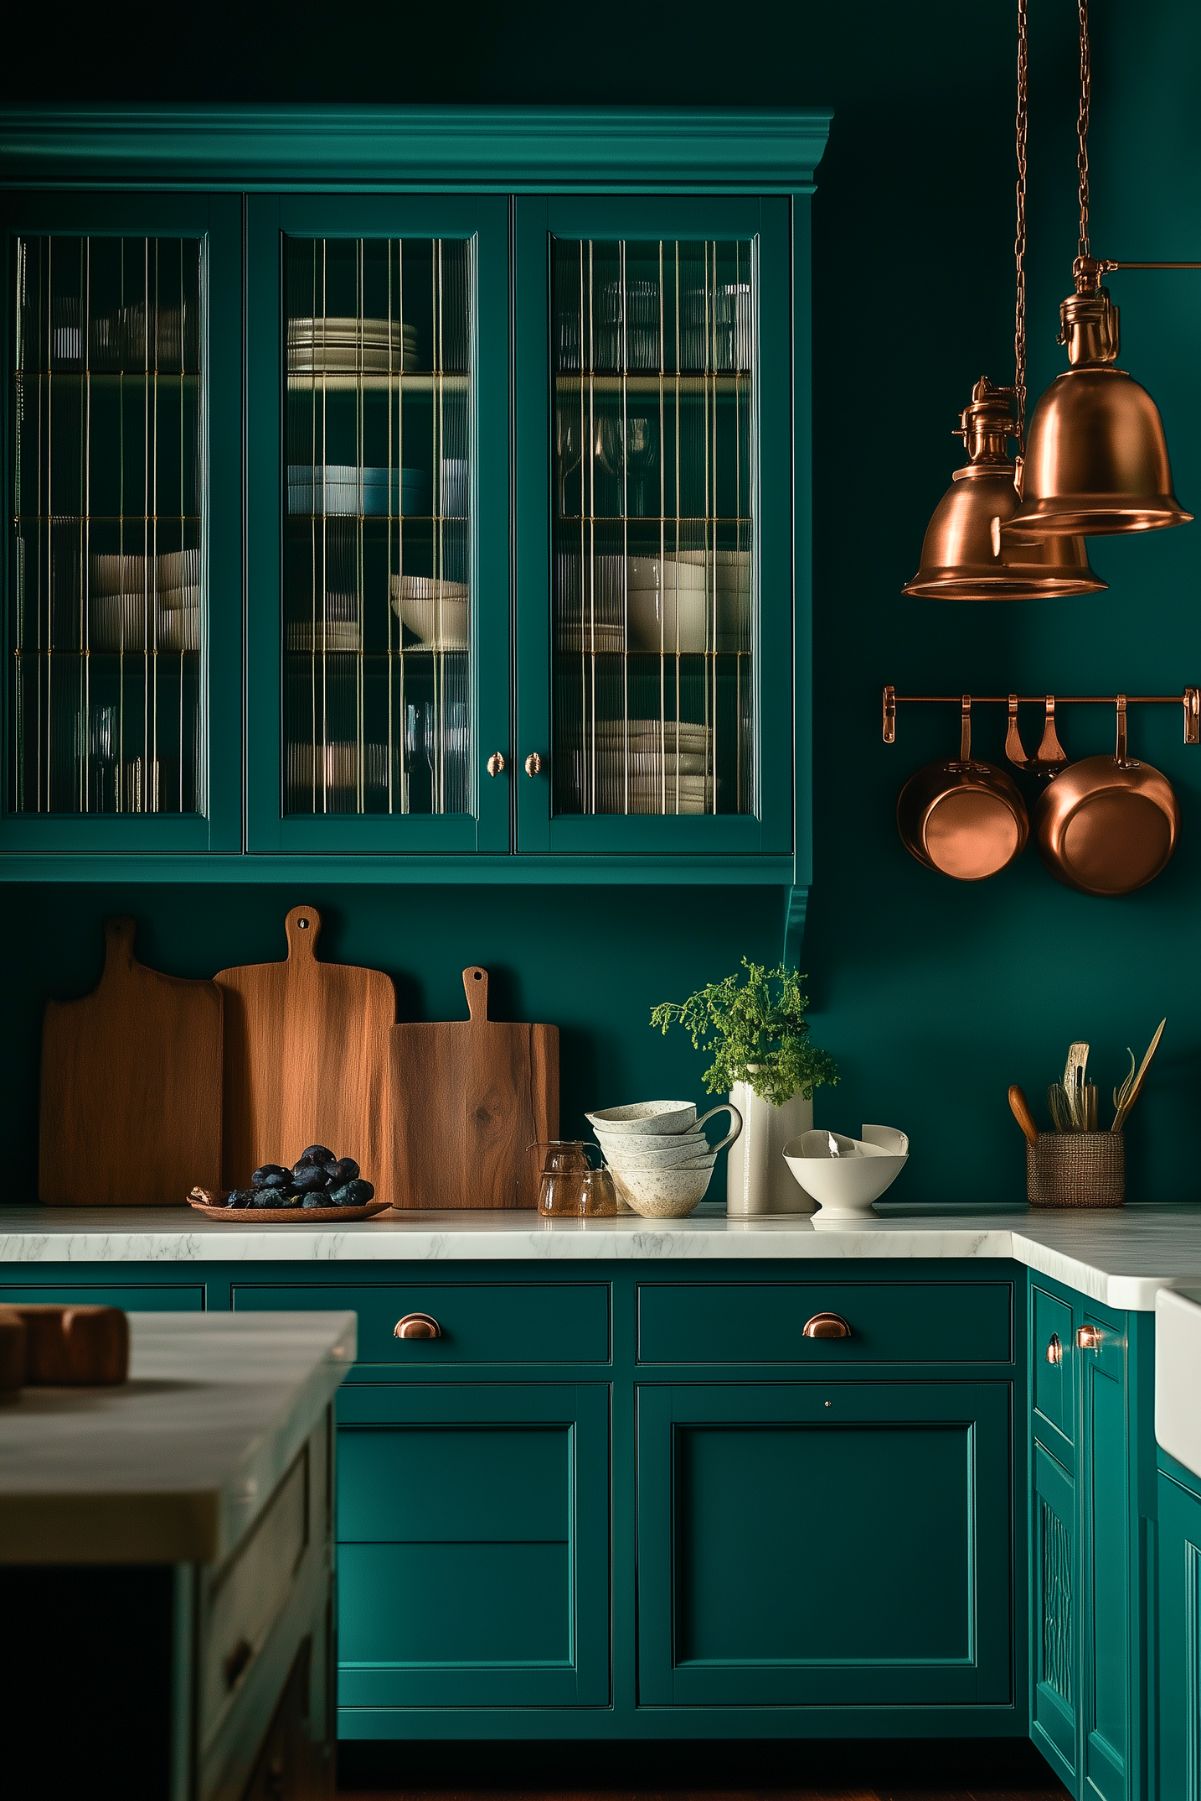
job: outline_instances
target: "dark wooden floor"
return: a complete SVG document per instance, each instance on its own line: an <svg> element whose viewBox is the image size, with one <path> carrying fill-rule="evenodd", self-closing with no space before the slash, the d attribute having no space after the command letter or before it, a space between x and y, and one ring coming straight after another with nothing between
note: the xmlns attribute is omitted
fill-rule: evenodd
<svg viewBox="0 0 1201 1801"><path fill-rule="evenodd" d="M1067 1801L1067 1793L1031 1748L991 1742L972 1746L858 1745L774 1748L716 1746L698 1756L697 1747L630 1749L615 1758L614 1748L538 1749L497 1748L493 1761L485 1748L447 1747L430 1757L433 1749L344 1747L339 1795L359 1801Z"/></svg>

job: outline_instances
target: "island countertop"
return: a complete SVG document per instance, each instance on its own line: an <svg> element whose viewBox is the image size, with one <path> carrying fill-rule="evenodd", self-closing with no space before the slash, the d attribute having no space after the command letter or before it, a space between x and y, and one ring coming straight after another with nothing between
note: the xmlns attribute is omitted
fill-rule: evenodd
<svg viewBox="0 0 1201 1801"><path fill-rule="evenodd" d="M26 1387L5 1409L0 1437L0 1561L9 1563L80 1564L221 1563L241 1541L315 1428L355 1357L357 1324L353 1313L305 1312L270 1315L131 1313L130 1380L119 1386L99 1388Z"/></svg>
<svg viewBox="0 0 1201 1801"><path fill-rule="evenodd" d="M180 1207L121 1209L15 1207L0 1210L0 1265L122 1263L545 1261L558 1262L960 1259L1011 1259L1112 1306L1151 1311L1158 1288L1201 1284L1201 1206L1183 1205L1096 1210L1018 1210L970 1214L891 1208L862 1223L821 1225L802 1215L735 1220L716 1208L704 1208L681 1220L543 1220L530 1211L389 1212L368 1221L331 1224L261 1225L211 1220Z"/></svg>

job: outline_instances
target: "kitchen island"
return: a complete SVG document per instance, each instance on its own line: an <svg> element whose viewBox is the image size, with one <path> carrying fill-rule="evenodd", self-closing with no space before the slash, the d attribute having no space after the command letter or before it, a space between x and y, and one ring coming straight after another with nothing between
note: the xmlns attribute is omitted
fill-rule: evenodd
<svg viewBox="0 0 1201 1801"><path fill-rule="evenodd" d="M279 1317L321 1308L358 1314L358 1356L338 1397L338 1733L345 1739L597 1740L1031 1736L1075 1795L1154 1801L1153 1696L1155 1598L1154 1298L1160 1287L1201 1285L1201 1208L926 1215L896 1207L863 1224L824 1227L805 1216L736 1222L711 1209L680 1221L544 1222L531 1213L390 1214L344 1226L213 1221L177 1209L6 1211L0 1230L0 1298L114 1300L126 1306Z"/></svg>
<svg viewBox="0 0 1201 1801"><path fill-rule="evenodd" d="M325 1795L332 1787L332 1723L330 1718L332 1434L330 1404L355 1355L355 1320L346 1313L290 1314L265 1321L236 1316L147 1312L132 1315L129 1380L109 1387L26 1387L5 1409L0 1431L0 1594L11 1657L5 1683L7 1772L40 1773L56 1793L86 1781L181 1801L215 1801L269 1789L280 1797ZM60 1735L62 1688L53 1677L64 1667L71 1676L72 1732Z"/></svg>

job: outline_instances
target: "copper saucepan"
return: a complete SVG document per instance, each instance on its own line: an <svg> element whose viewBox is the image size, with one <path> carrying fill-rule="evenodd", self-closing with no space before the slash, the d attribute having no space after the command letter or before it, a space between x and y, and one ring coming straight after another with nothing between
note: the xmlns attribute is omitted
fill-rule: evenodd
<svg viewBox="0 0 1201 1801"><path fill-rule="evenodd" d="M1040 853L1052 872L1066 884L1095 895L1122 895L1147 884L1161 872L1174 852L1180 824L1179 803L1167 778L1155 768L1127 756L1127 697L1117 696L1115 754L1090 757L1074 763L1051 781L1038 802L1037 834Z"/></svg>
<svg viewBox="0 0 1201 1801"><path fill-rule="evenodd" d="M1029 820L1025 804L1013 779L997 766L973 760L971 753L971 698L965 695L961 704L960 757L923 767L908 779L898 798L897 818L901 839L913 856L924 865L959 880L974 881L994 875L1009 864L1028 842Z"/></svg>

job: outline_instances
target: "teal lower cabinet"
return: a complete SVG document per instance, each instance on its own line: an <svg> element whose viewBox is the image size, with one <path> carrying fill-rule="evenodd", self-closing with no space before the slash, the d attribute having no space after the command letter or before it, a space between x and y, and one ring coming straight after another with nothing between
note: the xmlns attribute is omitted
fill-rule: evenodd
<svg viewBox="0 0 1201 1801"><path fill-rule="evenodd" d="M950 1707L974 1703L1008 1704L1011 1697L1011 1397L1008 1383L834 1381L797 1383L642 1386L638 1394L639 1700L696 1706Z"/></svg>
<svg viewBox="0 0 1201 1801"><path fill-rule="evenodd" d="M0 1284L0 1302L34 1304L42 1302L113 1306L131 1312L203 1311L207 1303L204 1284L119 1283L80 1281L76 1270L68 1282L49 1281L39 1272L36 1278L4 1280Z"/></svg>
<svg viewBox="0 0 1201 1801"><path fill-rule="evenodd" d="M1159 1794L1169 1801L1201 1801L1201 1479L1161 1452L1157 1489L1158 1511L1158 1662Z"/></svg>
<svg viewBox="0 0 1201 1801"><path fill-rule="evenodd" d="M605 1707L609 1700L609 1385L545 1384L475 1386L360 1386L345 1391L338 1412L337 1566L340 1602L339 1703L343 1709Z"/></svg>
<svg viewBox="0 0 1201 1801"><path fill-rule="evenodd" d="M1176 1801L1172 1790L1155 1789L1152 1670L1146 1650L1154 1620L1151 1580L1154 1553L1153 1316L1111 1310L1041 1277L1030 1277L1031 1515L1030 1519L1031 1735L1069 1790L1085 1801Z"/></svg>

